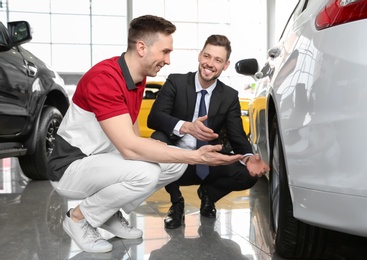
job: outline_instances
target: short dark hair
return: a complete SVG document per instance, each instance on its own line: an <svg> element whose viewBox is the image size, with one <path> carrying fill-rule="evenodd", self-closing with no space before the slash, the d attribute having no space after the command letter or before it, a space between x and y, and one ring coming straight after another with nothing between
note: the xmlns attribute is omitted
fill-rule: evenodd
<svg viewBox="0 0 367 260"><path fill-rule="evenodd" d="M140 40L144 41L148 46L153 44L157 38L157 33L161 33L167 35L173 34L176 30L176 26L169 21L161 17L156 16L152 15L144 15L133 19L130 24L128 34L128 49L132 49L135 43Z"/></svg>
<svg viewBox="0 0 367 260"><path fill-rule="evenodd" d="M214 34L214 35L209 36L206 41L203 48L204 49L208 44L216 46L220 46L225 47L225 48L227 52L227 56L226 57L228 61L231 54L232 49L231 48L231 43L227 37L223 35L218 35Z"/></svg>

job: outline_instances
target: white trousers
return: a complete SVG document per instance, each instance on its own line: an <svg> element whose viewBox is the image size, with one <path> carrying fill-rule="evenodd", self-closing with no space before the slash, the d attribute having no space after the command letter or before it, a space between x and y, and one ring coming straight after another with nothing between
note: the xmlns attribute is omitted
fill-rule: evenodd
<svg viewBox="0 0 367 260"><path fill-rule="evenodd" d="M115 213L122 208L126 214L131 212L157 190L174 181L178 180L187 168L187 164L167 163L153 163L141 161L126 160L118 153L106 153L90 156L73 162L66 170L60 181L51 183L55 190L62 196L70 199L81 200L80 208L86 220L94 227L99 227L104 223Z"/></svg>

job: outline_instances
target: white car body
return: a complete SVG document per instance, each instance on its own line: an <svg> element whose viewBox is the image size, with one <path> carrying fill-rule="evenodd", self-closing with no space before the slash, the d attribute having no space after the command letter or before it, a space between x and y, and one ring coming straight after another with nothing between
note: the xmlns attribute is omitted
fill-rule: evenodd
<svg viewBox="0 0 367 260"><path fill-rule="evenodd" d="M295 23L297 30L289 36L285 43L292 41L290 45L294 45L294 50L300 51L299 60L291 77L286 78L284 84L278 85L273 84L269 94L275 101L281 132L290 186L294 201L294 209L295 217L316 224L355 234L367 236L367 169L364 164L367 160L367 140L364 136L367 130L367 60L367 20L360 20L320 31L314 31L314 18L319 11L321 3L317 3L305 10ZM300 104L292 103L297 94L297 87L304 83L307 104ZM302 120L289 120L289 114L294 114ZM288 144L284 141L291 138L299 140L295 143ZM279 64L286 58L279 57ZM293 100L286 103L287 98ZM317 109L312 108L313 104Z"/></svg>
<svg viewBox="0 0 367 260"><path fill-rule="evenodd" d="M266 69L257 74L257 90L250 104L251 136L255 150L274 168L274 159L271 139L272 119L276 117L276 126L279 137L290 195L294 218L311 226L367 237L367 171L364 163L367 159L367 139L364 135L367 130L367 68L367 1L330 0L301 0L292 15L277 46L270 50ZM360 18L346 22L339 17L340 23L323 28L316 27L325 20L320 19L320 12L329 11L338 4L347 19L356 14ZM262 98L265 112L263 116L255 115L252 111L258 111L256 100ZM275 223L282 210L273 197L273 213ZM270 188L271 196L275 196L277 182L269 172L270 185L276 185ZM275 231L279 231L279 224L273 223ZM328 13L332 20L334 15Z"/></svg>

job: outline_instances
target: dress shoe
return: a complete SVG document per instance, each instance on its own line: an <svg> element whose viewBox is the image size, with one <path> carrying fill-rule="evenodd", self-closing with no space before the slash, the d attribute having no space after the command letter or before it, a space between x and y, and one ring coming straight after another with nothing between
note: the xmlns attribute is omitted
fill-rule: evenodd
<svg viewBox="0 0 367 260"><path fill-rule="evenodd" d="M184 222L184 199L182 198L180 198L178 202L173 203L169 210L167 215L164 220L165 228L168 229L174 229L180 227Z"/></svg>
<svg viewBox="0 0 367 260"><path fill-rule="evenodd" d="M210 218L215 218L216 216L216 210L215 205L210 199L207 193L203 187L201 185L197 191L198 195L201 200L200 212L201 216L204 216Z"/></svg>

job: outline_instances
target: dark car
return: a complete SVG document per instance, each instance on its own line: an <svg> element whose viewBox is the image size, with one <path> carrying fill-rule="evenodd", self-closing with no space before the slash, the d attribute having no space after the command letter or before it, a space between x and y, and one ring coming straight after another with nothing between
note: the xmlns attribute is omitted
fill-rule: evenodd
<svg viewBox="0 0 367 260"><path fill-rule="evenodd" d="M18 21L14 22L9 22L7 28L0 21L0 158L11 157L18 157L20 165L24 174L30 179L39 180L47 179L46 168L48 157L52 151L56 132L69 105L69 101L67 93L64 87L64 83L59 75L42 61L21 46L21 44L28 42L32 39L31 30L29 23L25 21Z"/></svg>

